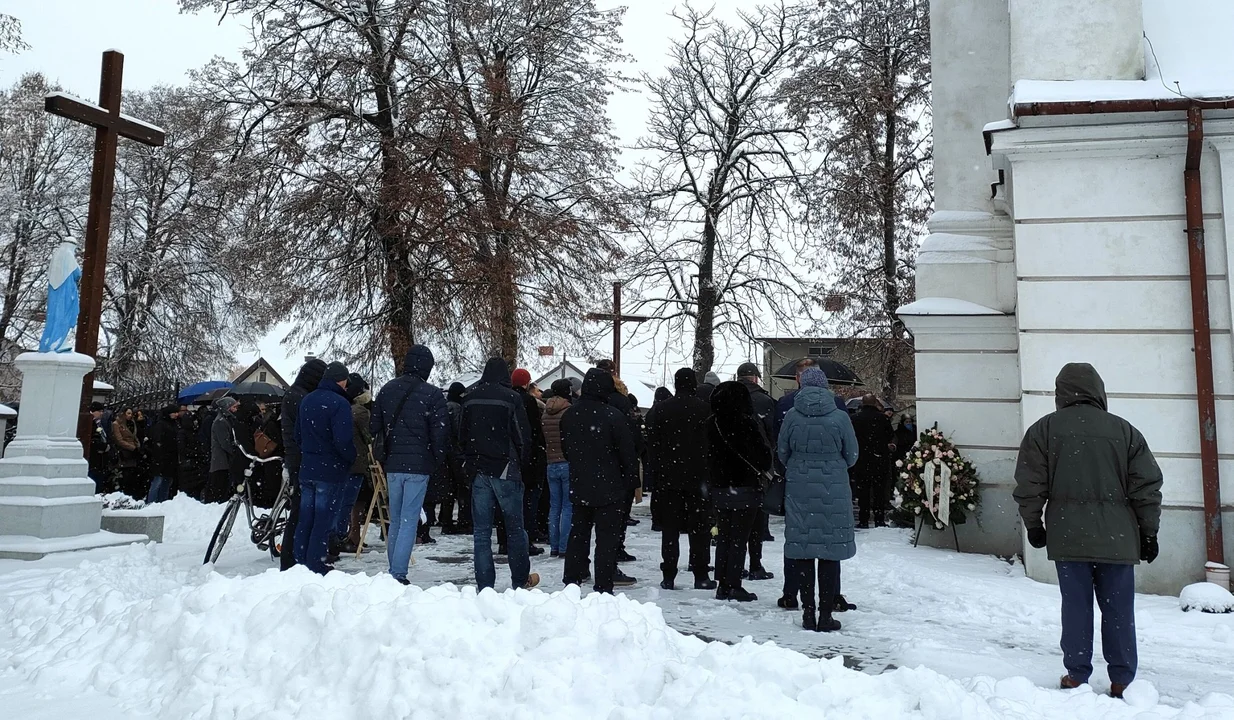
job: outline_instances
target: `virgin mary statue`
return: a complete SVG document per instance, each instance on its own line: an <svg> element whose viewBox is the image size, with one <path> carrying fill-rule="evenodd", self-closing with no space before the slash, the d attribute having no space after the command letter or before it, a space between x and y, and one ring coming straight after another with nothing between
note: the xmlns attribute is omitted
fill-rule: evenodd
<svg viewBox="0 0 1234 720"><path fill-rule="evenodd" d="M40 341L39 352L46 353L72 352L79 311L79 294L78 283L82 273L75 256L76 243L72 237L65 237L53 253L48 268L48 294L45 326Z"/></svg>

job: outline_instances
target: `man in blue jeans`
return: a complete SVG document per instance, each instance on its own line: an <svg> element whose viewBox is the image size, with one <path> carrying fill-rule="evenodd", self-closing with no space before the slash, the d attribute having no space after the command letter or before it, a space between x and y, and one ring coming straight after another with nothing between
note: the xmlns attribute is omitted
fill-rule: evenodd
<svg viewBox="0 0 1234 720"><path fill-rule="evenodd" d="M342 363L335 362L328 365L317 389L306 396L299 407L299 419L296 426L296 440L302 452L299 478L301 495L299 520L295 533L295 558L310 570L323 575L331 569L327 566L328 540L335 523L339 499L356 455L351 404L346 392L349 371Z"/></svg>
<svg viewBox="0 0 1234 720"><path fill-rule="evenodd" d="M407 352L400 377L383 386L372 409L371 430L387 479L390 504L390 524L387 547L390 574L401 584L409 584L407 574L416 539L417 526L431 475L445 463L449 437L450 421L445 396L440 389L427 382L436 361L428 347L416 344Z"/></svg>
<svg viewBox="0 0 1234 720"><path fill-rule="evenodd" d="M487 363L480 382L467 396L462 406L459 424L459 437L466 473L473 477L472 493L474 534L474 558L477 587L480 591L495 586L495 569L492 552L492 531L495 511L499 507L504 516L512 588L530 588L539 584L539 574L530 573L528 538L524 527L523 488L520 467L532 451L532 440L522 399L511 387L510 370L502 358L492 358Z"/></svg>
<svg viewBox="0 0 1234 720"><path fill-rule="evenodd" d="M1031 425L1022 442L1015 474L1017 485L1014 493L1031 546L1048 549L1048 558L1056 563L1062 600L1062 648L1066 673L1059 683L1064 690L1087 684L1092 673L1094 596L1101 611L1102 641L1113 697L1121 697L1136 675L1138 663L1134 608L1134 567L1141 560L1151 563L1159 553L1157 534L1160 522L1162 474L1142 434L1125 420L1109 412L1104 382L1092 365L1075 363L1064 366L1056 380L1056 411Z"/></svg>

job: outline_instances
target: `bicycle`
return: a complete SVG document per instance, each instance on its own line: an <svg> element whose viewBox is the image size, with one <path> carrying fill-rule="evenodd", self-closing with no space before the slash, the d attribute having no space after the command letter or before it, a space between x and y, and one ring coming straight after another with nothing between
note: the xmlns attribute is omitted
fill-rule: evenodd
<svg viewBox="0 0 1234 720"><path fill-rule="evenodd" d="M208 546L203 564L215 563L219 557L223 547L230 535L241 506L244 507L250 531L250 540L261 550L269 550L272 558L277 558L282 550L276 544L285 529L292 500L288 474L284 469L280 490L268 514L256 515L252 499L251 477L257 466L283 459L277 456L262 458L249 454L233 435L237 448L250 462L244 473L245 481L238 485L235 493L228 502Z"/></svg>

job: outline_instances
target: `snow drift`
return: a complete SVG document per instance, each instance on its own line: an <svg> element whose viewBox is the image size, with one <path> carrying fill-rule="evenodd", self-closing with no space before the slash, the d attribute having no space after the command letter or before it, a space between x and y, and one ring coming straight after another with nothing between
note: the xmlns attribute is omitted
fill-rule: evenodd
<svg viewBox="0 0 1234 720"><path fill-rule="evenodd" d="M472 587L405 588L389 578L335 573L322 579L301 569L231 579L205 569L180 570L156 557L153 546L136 546L99 562L86 562L0 600L0 667L26 675L35 687L62 695L98 690L163 718L417 718L474 717L613 719L841 717L846 718L1008 718L1145 717L1234 718L1234 705L1222 694L1180 709L1156 705L1151 685L1140 696L1151 701L1129 705L1083 690L1067 693L1039 688L1024 679L955 681L927 669L901 669L875 677L845 668L840 658L817 660L772 645L707 643L669 629L656 606L597 594L581 598L575 587L553 594L538 592L475 593Z"/></svg>

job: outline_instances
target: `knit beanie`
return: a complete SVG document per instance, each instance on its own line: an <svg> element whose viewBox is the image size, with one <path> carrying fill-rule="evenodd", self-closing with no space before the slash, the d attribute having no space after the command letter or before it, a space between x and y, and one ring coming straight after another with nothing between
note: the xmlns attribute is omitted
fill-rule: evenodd
<svg viewBox="0 0 1234 720"><path fill-rule="evenodd" d="M801 374L800 383L800 387L812 387L829 388L828 380L824 372L820 369L816 367L809 367Z"/></svg>
<svg viewBox="0 0 1234 720"><path fill-rule="evenodd" d="M344 364L336 361L328 364L322 380L322 384L331 383L337 384L348 379L349 374L348 370Z"/></svg>
<svg viewBox="0 0 1234 720"><path fill-rule="evenodd" d="M527 387L533 382L529 371L523 368L519 368L514 371L511 376L511 384L515 387Z"/></svg>

